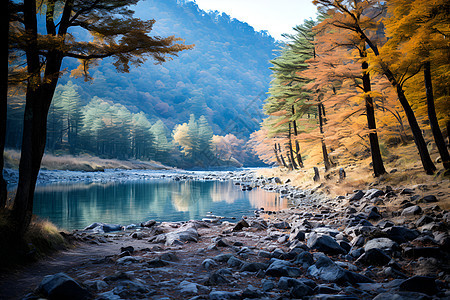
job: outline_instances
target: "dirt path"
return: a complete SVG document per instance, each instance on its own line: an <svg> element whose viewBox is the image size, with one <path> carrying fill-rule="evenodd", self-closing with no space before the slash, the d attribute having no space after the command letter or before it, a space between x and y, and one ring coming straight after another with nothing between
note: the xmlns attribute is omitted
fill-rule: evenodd
<svg viewBox="0 0 450 300"><path fill-rule="evenodd" d="M42 280L44 276L61 272L67 272L87 264L95 260L101 259L107 256L120 253L120 248L130 244L126 240L109 240L109 242L96 244L86 243L78 243L74 248L62 251L43 260L37 262L8 274L0 273L0 299L20 299L35 289ZM134 240L135 246L143 246L145 242Z"/></svg>

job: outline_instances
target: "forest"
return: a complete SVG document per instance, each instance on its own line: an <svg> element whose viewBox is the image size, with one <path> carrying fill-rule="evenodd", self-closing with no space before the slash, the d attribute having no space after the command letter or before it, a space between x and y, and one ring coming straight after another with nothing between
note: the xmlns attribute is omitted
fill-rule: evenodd
<svg viewBox="0 0 450 300"><path fill-rule="evenodd" d="M260 130L252 134L251 143L263 161L293 170L303 168L306 161L309 166L321 165L327 170L334 166L344 166L365 158L370 158L373 174L377 177L386 173L384 160L394 161L402 158L391 153L391 150L414 142L423 170L428 174L434 174L438 162L448 171L450 167L450 159L445 140L449 138L450 120L449 90L450 74L450 55L448 43L449 5L447 1L364 1L346 4L341 1L315 0L319 13L317 21L308 20L295 28L296 34L288 35L289 40L275 59L271 60L272 79L264 110L267 117L261 124ZM440 155L435 160L431 159L429 150L436 146Z"/></svg>
<svg viewBox="0 0 450 300"><path fill-rule="evenodd" d="M257 32L250 26L223 13L201 11L195 2L170 0L147 0L139 2L136 15L144 19L156 18L157 22L152 26L152 33L163 36L172 34L183 37L185 43L196 45L188 51L180 53L177 57L162 64L147 63L138 68L131 68L125 73L118 73L109 58L99 61L89 74L90 82L85 84L86 77L77 67L77 60L69 58L64 60L61 68L74 71L62 73L49 113L46 149L51 154L88 154L107 158L156 160L167 165L186 168L228 166L259 166L264 165L245 145L251 133L257 129L264 115L260 110L270 81L269 60L274 57L273 51L278 48L278 43L265 32ZM190 121L192 114L208 127L208 145L204 150L208 155L201 157L206 160L193 159L181 140L181 134L177 134L178 142L173 139L176 128ZM6 148L17 149L21 148L23 115L25 106L23 95L14 93L8 103L8 123L6 135ZM76 28L72 30L75 37L83 37L83 32ZM97 116L102 116L101 120L92 121ZM45 27L42 22L37 26Z"/></svg>
<svg viewBox="0 0 450 300"><path fill-rule="evenodd" d="M450 294L449 260L450 184L450 48L449 44L450 4L449 0L311 0L317 9L316 17L301 21L278 42L266 31L257 32L248 24L217 11L204 12L194 0L0 0L0 38L2 42L0 80L0 294L4 299L307 299L447 299ZM254 1L256 6L277 1Z"/></svg>

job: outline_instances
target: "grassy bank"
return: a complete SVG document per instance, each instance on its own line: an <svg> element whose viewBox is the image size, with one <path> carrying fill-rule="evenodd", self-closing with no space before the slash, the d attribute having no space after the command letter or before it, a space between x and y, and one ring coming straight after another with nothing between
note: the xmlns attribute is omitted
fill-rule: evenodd
<svg viewBox="0 0 450 300"><path fill-rule="evenodd" d="M107 159L92 156L85 154L76 156L64 154L66 155L57 156L49 154L45 154L42 160L41 169L54 170L90 171L101 171L107 169L137 169L160 170L173 169L170 167L165 166L158 162L152 161L127 160ZM6 168L18 169L20 158L20 152L16 150L7 150L4 152L5 164Z"/></svg>
<svg viewBox="0 0 450 300"><path fill-rule="evenodd" d="M12 225L8 221L8 211L2 211L0 214L0 238L2 244L0 248L0 271L6 271L11 270L23 265L36 261L57 251L69 247L70 243L65 239L66 234L62 232L51 222L34 217L28 230L22 238L16 236L12 236Z"/></svg>

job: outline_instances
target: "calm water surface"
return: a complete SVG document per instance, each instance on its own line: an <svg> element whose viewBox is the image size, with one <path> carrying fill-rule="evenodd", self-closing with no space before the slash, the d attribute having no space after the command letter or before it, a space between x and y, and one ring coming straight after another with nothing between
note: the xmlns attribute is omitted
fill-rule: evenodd
<svg viewBox="0 0 450 300"><path fill-rule="evenodd" d="M126 183L90 184L57 184L36 187L34 206L34 213L39 216L48 219L61 228L69 230L83 228L94 222L114 223L123 225L136 224L151 219L159 221L185 221L193 219L201 219L207 216L208 212L228 218L232 217L239 218L244 215L251 215L254 209L263 207L267 210L279 210L288 207L287 200L279 197L278 193L272 193L256 188L251 191L242 191L230 181L183 181L161 180L151 180L147 181L134 181Z"/></svg>

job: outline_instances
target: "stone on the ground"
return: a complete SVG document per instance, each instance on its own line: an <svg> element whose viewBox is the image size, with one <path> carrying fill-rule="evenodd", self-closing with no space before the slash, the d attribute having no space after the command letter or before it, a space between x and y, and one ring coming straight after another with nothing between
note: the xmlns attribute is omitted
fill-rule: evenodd
<svg viewBox="0 0 450 300"><path fill-rule="evenodd" d="M141 227L151 227L155 225L156 223L156 221L154 220L149 220L143 223L141 223Z"/></svg>
<svg viewBox="0 0 450 300"><path fill-rule="evenodd" d="M250 227L249 226L249 224L243 219L242 219L238 222L237 223L232 230L234 232L240 231L244 228Z"/></svg>
<svg viewBox="0 0 450 300"><path fill-rule="evenodd" d="M360 200L364 197L365 193L363 191L359 190L358 189L355 193L349 196L349 201L356 201Z"/></svg>
<svg viewBox="0 0 450 300"><path fill-rule="evenodd" d="M389 252L395 251L399 249L399 245L394 241L388 238L376 238L374 239L368 240L364 246L364 251L368 251L371 249L379 249L384 251Z"/></svg>
<svg viewBox="0 0 450 300"><path fill-rule="evenodd" d="M174 241L179 241L183 243L186 242L197 242L199 237L197 230L193 227L191 227L184 230L181 230L172 232L165 234L166 238L165 245L167 246L171 246L175 244L177 243Z"/></svg>
<svg viewBox="0 0 450 300"><path fill-rule="evenodd" d="M245 272L243 271L252 272L257 272L261 270L265 270L268 268L268 264L259 262L247 262L243 264L240 270L240 272Z"/></svg>
<svg viewBox="0 0 450 300"><path fill-rule="evenodd" d="M331 236L325 235L320 235L313 233L311 234L310 234L308 238L307 245L309 248L314 249L323 253L332 255L337 254L345 254L347 253Z"/></svg>
<svg viewBox="0 0 450 300"><path fill-rule="evenodd" d="M179 283L178 287L180 294L181 295L186 296L190 296L198 294L199 292L198 284L184 280L183 281Z"/></svg>
<svg viewBox="0 0 450 300"><path fill-rule="evenodd" d="M217 267L217 263L212 259L208 259L210 258L203 260L202 264L203 268L204 268L208 271L215 267Z"/></svg>
<svg viewBox="0 0 450 300"><path fill-rule="evenodd" d="M378 294L377 296L372 299L374 300L428 300L432 299L427 295L422 293L412 292L408 292L397 291L393 292L386 292Z"/></svg>
<svg viewBox="0 0 450 300"><path fill-rule="evenodd" d="M90 299L91 295L86 289L80 286L80 284L66 274L61 272L53 275L49 275L45 276L39 285L38 290L50 299L62 299L75 300Z"/></svg>
<svg viewBox="0 0 450 300"><path fill-rule="evenodd" d="M401 213L401 216L407 216L420 215L422 212L422 210L420 206L414 205L416 206L411 206L404 209L403 210Z"/></svg>
<svg viewBox="0 0 450 300"><path fill-rule="evenodd" d="M238 300L242 299L241 294L240 292L219 291L218 291L212 291L209 295L209 299L212 300L234 300L234 299Z"/></svg>
<svg viewBox="0 0 450 300"><path fill-rule="evenodd" d="M314 262L313 255L312 257L311 253L305 251L297 255L295 259L294 264L299 265L305 269L309 268Z"/></svg>
<svg viewBox="0 0 450 300"><path fill-rule="evenodd" d="M104 289L108 287L108 285L105 281L101 280L87 280L83 282L84 285L90 289L95 291L99 291Z"/></svg>
<svg viewBox="0 0 450 300"><path fill-rule="evenodd" d="M233 256L231 256L227 262L227 265L232 268L240 268L244 263L245 262Z"/></svg>
<svg viewBox="0 0 450 300"><path fill-rule="evenodd" d="M384 251L377 248L373 248L366 251L358 258L356 262L363 263L361 264L368 265L379 266L383 266L387 265L390 261L391 259Z"/></svg>
<svg viewBox="0 0 450 300"><path fill-rule="evenodd" d="M288 268L290 268L292 264L288 261L273 258L270 260L270 264L266 271L266 275L274 277L289 276L289 272Z"/></svg>
<svg viewBox="0 0 450 300"><path fill-rule="evenodd" d="M424 293L429 295L433 295L437 293L438 291L435 278L426 276L413 276L400 284L400 290L402 291L417 292Z"/></svg>
<svg viewBox="0 0 450 300"><path fill-rule="evenodd" d="M383 232L384 232L389 236L387 237L401 244L402 243L413 240L419 236L419 232L417 230L413 230L402 226L395 226L384 229Z"/></svg>
<svg viewBox="0 0 450 300"><path fill-rule="evenodd" d="M130 297L131 295L142 294L149 292L149 289L143 284L135 280L122 280L124 281L119 281L117 286L113 289L115 295L116 294L125 299Z"/></svg>
<svg viewBox="0 0 450 300"><path fill-rule="evenodd" d="M217 285L230 283L230 282L223 274L225 273L220 271L223 269L216 271L215 272L210 274L204 284L207 286L215 286Z"/></svg>

